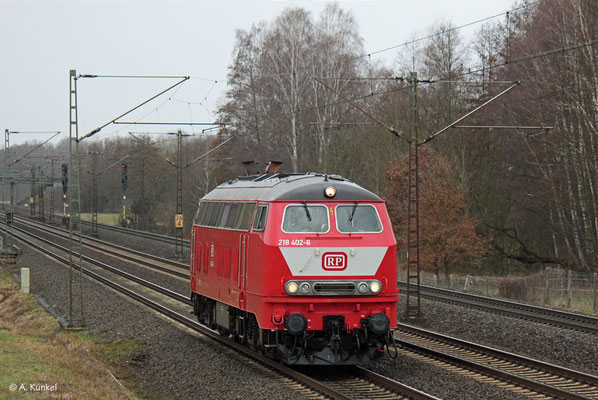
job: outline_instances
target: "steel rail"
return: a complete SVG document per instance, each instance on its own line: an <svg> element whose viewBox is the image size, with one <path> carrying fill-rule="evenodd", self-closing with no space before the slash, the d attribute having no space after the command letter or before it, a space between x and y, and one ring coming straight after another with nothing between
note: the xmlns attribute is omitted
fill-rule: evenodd
<svg viewBox="0 0 598 400"><path fill-rule="evenodd" d="M584 383L598 388L598 376L586 373L539 360L472 342L409 325L398 323L398 330L453 346L473 351L473 352L487 355L492 357L511 362L531 368Z"/></svg>
<svg viewBox="0 0 598 400"><path fill-rule="evenodd" d="M317 380L292 369L266 356L256 352L202 325L198 322L164 306L121 285L89 269L83 268L83 273L90 277L162 314L179 323L206 336L222 345L233 349L245 356L258 362L323 395L334 399L345 400L353 400L354 398L336 390ZM399 389L407 393L399 392L399 394L404 395L411 399L424 400L436 400L437 398L395 381L394 386L395 390ZM37 244L18 235L14 235L15 238L65 265L70 265L68 260ZM187 301L182 301L176 293L164 288L159 289L149 282L134 277L132 280L143 285L149 284L148 287L176 300L189 304ZM48 241L24 231L24 233L48 244L55 245ZM387 377L384 381L386 385L391 385L392 380ZM98 262L102 268L106 264ZM126 278L130 279L130 274L126 274ZM67 250L61 246L53 246ZM4 231L4 227L0 227Z"/></svg>
<svg viewBox="0 0 598 400"><path fill-rule="evenodd" d="M407 342L401 340L397 340L397 345L401 348L438 360L448 362L449 364L458 366L468 370L476 372L514 385L532 390L541 394L547 395L553 398L571 400L585 400L592 399L585 396L580 395L535 381L523 378L517 375L478 363L460 358L446 353L431 349L415 344Z"/></svg>
<svg viewBox="0 0 598 400"><path fill-rule="evenodd" d="M502 299L462 292L425 285L421 285L421 290L422 296L429 299L461 305L508 316L520 318L582 332L594 334L598 334L598 318L591 316L529 304L522 303L506 299ZM406 288L406 282L398 282L398 288Z"/></svg>
<svg viewBox="0 0 598 400"><path fill-rule="evenodd" d="M97 223L98 228L128 234L158 241L170 244L175 244L176 238L172 236L165 235L129 228L104 224L102 223ZM93 225L93 222L81 220L82 225L88 226ZM190 241L185 239L184 238L183 243L184 247L190 247ZM55 218L59 219L64 216L59 214L54 214ZM23 211L22 209L16 207L16 210Z"/></svg>
<svg viewBox="0 0 598 400"><path fill-rule="evenodd" d="M188 265L173 260L167 259L122 246L117 245L109 242L100 240L89 236L83 235L82 237L84 246L121 258L138 263L151 268L163 271L172 275L189 279L189 274L163 267L136 257L141 257L186 270L190 269ZM38 223L19 217L15 219L20 223L37 230L68 240L67 230L60 228ZM123 254L119 252L131 253L132 255ZM100 243L100 245L96 245L88 242ZM119 251L110 250L110 248L118 250ZM51 231L59 231L57 233Z"/></svg>
<svg viewBox="0 0 598 400"><path fill-rule="evenodd" d="M102 262L83 255L82 259L86 262L123 277L141 285L156 291L169 297L192 306L192 303L188 296L185 296L171 290L158 285L128 273ZM47 239L31 233L17 227L13 226L13 229L28 235L33 238L39 241L67 253L71 250L70 249L53 242ZM13 236L33 246L30 241L26 241L24 239L13 234ZM79 256L78 253L73 252L74 255ZM5 231L4 227L0 228Z"/></svg>
<svg viewBox="0 0 598 400"><path fill-rule="evenodd" d="M141 237L160 241L165 243L174 244L177 238L171 236L158 234L140 230L122 227L115 226L99 223L97 223L98 228L109 230ZM186 247L190 247L190 241L184 239L182 244ZM92 222L82 220L82 225L92 225Z"/></svg>
<svg viewBox="0 0 598 400"><path fill-rule="evenodd" d="M425 393L414 388L400 383L396 381L360 366L356 366L355 369L357 375L366 380L393 391L397 391L397 388L400 389L400 393L404 394L410 399L419 399L423 400L432 398L429 394Z"/></svg>

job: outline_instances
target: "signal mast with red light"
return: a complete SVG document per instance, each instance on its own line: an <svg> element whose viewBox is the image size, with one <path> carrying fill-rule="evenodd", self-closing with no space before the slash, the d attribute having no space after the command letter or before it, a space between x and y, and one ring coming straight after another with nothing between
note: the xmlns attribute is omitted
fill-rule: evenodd
<svg viewBox="0 0 598 400"><path fill-rule="evenodd" d="M126 219L126 191L128 187L128 173L127 168L128 168L127 164L124 160L122 163L121 161L121 169L122 175L121 180L123 192L123 210L122 215L123 223L125 223Z"/></svg>
<svg viewBox="0 0 598 400"><path fill-rule="evenodd" d="M63 199L63 225L67 226L68 224L67 213L67 205L66 194L68 190L68 164L62 164L61 167L62 177Z"/></svg>
<svg viewBox="0 0 598 400"><path fill-rule="evenodd" d="M123 192L126 192L128 185L127 164L126 162L122 162L121 165L122 176L121 180L122 184Z"/></svg>

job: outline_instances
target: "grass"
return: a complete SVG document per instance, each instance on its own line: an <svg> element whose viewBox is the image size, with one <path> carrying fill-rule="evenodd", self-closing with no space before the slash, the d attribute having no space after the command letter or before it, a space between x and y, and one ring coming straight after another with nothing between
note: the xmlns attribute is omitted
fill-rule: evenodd
<svg viewBox="0 0 598 400"><path fill-rule="evenodd" d="M119 224L119 218L121 214L115 213L117 214L108 214L98 213L97 218L98 216L98 223L100 223L108 225L118 226ZM91 221L92 219L92 214L90 213L82 213L81 215L81 219L87 221Z"/></svg>
<svg viewBox="0 0 598 400"><path fill-rule="evenodd" d="M7 272L6 266L0 264L0 400L20 398L43 399L53 398L72 399L135 399L141 384L136 377L125 364L143 347L137 342L120 340L109 343L99 343L85 331L72 332L63 330L58 324L38 303L33 296L21 293L17 284ZM117 383L108 370L117 377L124 387ZM10 391L11 384L17 384L16 390ZM35 385L34 389L47 389L39 391L31 390L30 385Z"/></svg>

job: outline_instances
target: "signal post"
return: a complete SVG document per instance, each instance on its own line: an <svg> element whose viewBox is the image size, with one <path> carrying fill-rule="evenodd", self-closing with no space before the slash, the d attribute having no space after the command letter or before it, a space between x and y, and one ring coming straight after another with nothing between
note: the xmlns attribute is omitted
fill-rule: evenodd
<svg viewBox="0 0 598 400"><path fill-rule="evenodd" d="M123 161L121 164L121 169L122 175L121 180L123 192L123 197L122 220L122 225L123 227L127 227L126 216L126 191L128 187L128 167L127 162Z"/></svg>

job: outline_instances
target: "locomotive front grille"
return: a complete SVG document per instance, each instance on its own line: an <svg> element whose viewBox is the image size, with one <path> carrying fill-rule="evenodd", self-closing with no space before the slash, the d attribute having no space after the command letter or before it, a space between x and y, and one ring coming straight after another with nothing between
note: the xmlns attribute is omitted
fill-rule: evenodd
<svg viewBox="0 0 598 400"><path fill-rule="evenodd" d="M356 289L355 283L351 282L319 282L314 284L313 291L319 294L353 294L356 292L355 287Z"/></svg>

